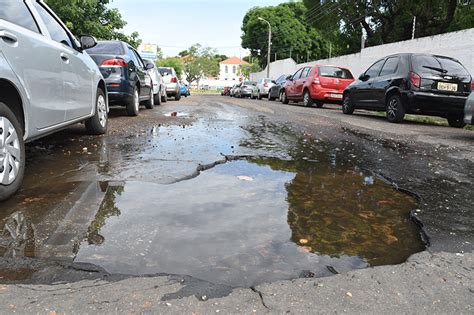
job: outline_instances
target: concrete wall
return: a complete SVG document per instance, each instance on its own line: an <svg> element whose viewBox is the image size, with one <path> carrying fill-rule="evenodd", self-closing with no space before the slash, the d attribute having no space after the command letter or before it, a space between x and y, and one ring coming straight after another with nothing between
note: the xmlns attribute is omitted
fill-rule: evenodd
<svg viewBox="0 0 474 315"><path fill-rule="evenodd" d="M309 63L301 64L296 64L293 59L288 59L277 61L271 64L270 69L270 78L275 79L282 74L291 74L295 72L304 65L325 64L331 64L349 68L353 73L357 77L367 69L372 64L379 59L390 54L409 52L416 53L424 53L444 55L458 59L474 77L474 28L466 30L410 40L366 48L359 53L327 59L317 60ZM251 74L251 80L256 80L266 77L266 70L261 72Z"/></svg>

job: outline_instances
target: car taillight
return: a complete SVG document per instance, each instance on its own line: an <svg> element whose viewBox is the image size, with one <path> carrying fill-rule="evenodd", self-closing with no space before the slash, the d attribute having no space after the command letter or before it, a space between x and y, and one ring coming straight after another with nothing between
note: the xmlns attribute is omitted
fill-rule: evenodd
<svg viewBox="0 0 474 315"><path fill-rule="evenodd" d="M171 79L171 83L177 83L178 82L177 77L174 77L174 75Z"/></svg>
<svg viewBox="0 0 474 315"><path fill-rule="evenodd" d="M316 84L320 84L320 80L319 77L315 77L313 83Z"/></svg>
<svg viewBox="0 0 474 315"><path fill-rule="evenodd" d="M474 80L472 81L471 82L471 91L474 91Z"/></svg>
<svg viewBox="0 0 474 315"><path fill-rule="evenodd" d="M268 87L268 83L264 83L264 87Z"/></svg>
<svg viewBox="0 0 474 315"><path fill-rule="evenodd" d="M127 63L122 59L118 59L112 59L106 60L102 62L101 66L108 67L127 67Z"/></svg>
<svg viewBox="0 0 474 315"><path fill-rule="evenodd" d="M410 72L410 81L412 85L418 88L420 88L421 84L421 77L417 74L413 72Z"/></svg>

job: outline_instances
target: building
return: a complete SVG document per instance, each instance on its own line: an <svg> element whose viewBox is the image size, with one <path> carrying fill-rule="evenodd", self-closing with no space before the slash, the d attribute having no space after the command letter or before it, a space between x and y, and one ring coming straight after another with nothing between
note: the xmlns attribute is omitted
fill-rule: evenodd
<svg viewBox="0 0 474 315"><path fill-rule="evenodd" d="M222 81L239 81L239 80L241 76L241 71L242 65L244 65L249 64L237 57L233 57L220 62L220 69L219 80Z"/></svg>

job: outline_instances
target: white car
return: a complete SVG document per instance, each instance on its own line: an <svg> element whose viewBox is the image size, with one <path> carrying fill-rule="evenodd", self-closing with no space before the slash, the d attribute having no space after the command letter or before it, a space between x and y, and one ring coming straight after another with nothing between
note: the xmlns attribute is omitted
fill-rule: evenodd
<svg viewBox="0 0 474 315"><path fill-rule="evenodd" d="M96 63L84 50L93 47L98 43L92 36L81 36L79 43L68 29L43 1L29 0L18 1L0 0L0 200L5 200L14 194L21 186L25 169L25 143L47 135L83 121L90 134L105 134L108 123L108 102L106 84Z"/></svg>
<svg viewBox="0 0 474 315"><path fill-rule="evenodd" d="M162 76L158 70L157 67L154 66L154 62L152 60L144 59L145 65L151 64L155 67L146 67L151 69L148 70L150 76L152 80L154 99L154 104L159 105L163 102L167 102L167 98L166 85Z"/></svg>
<svg viewBox="0 0 474 315"><path fill-rule="evenodd" d="M160 74L161 74L166 85L166 90L168 98L169 97L174 97L177 102L181 99L180 87L178 78L175 69L170 67L160 67L159 70Z"/></svg>
<svg viewBox="0 0 474 315"><path fill-rule="evenodd" d="M265 79L261 79L257 82L256 89L256 98L260 100L264 97L268 97L270 90L275 84L272 80L268 78L263 78Z"/></svg>

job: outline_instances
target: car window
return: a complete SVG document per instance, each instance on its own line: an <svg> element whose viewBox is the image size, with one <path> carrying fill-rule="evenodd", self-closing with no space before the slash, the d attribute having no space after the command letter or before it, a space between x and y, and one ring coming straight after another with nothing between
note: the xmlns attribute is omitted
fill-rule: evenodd
<svg viewBox="0 0 474 315"><path fill-rule="evenodd" d="M57 42L61 43L70 47L74 47L68 34L58 21L38 2L34 2L35 9L36 9L44 22L52 39Z"/></svg>
<svg viewBox="0 0 474 315"><path fill-rule="evenodd" d="M413 71L419 74L431 74L435 75L444 74L448 74L457 76L465 78L469 78L470 76L469 72L458 62L452 59L438 56L422 55L414 55L412 58Z"/></svg>
<svg viewBox="0 0 474 315"><path fill-rule="evenodd" d="M307 68L304 68L302 72L301 79L307 78L311 69L310 67L305 67Z"/></svg>
<svg viewBox="0 0 474 315"><path fill-rule="evenodd" d="M380 72L384 60L380 60L371 66L364 74L370 76L370 78L373 78L378 76Z"/></svg>
<svg viewBox="0 0 474 315"><path fill-rule="evenodd" d="M145 65L141 57L136 50L135 50L131 48L128 49L131 49L133 53L138 61L138 63L141 68L145 68Z"/></svg>
<svg viewBox="0 0 474 315"><path fill-rule="evenodd" d="M319 67L318 72L319 76L324 77L328 77L344 79L353 79L352 73L349 70L336 67L326 66L323 66Z"/></svg>
<svg viewBox="0 0 474 315"><path fill-rule="evenodd" d="M137 56L132 49L129 48L128 50L129 50L128 54L135 66L136 67L140 67L140 63L137 57Z"/></svg>
<svg viewBox="0 0 474 315"><path fill-rule="evenodd" d="M124 55L125 53L124 48L122 43L117 41L118 42L109 41L111 42L105 41L100 41L95 47L88 49L87 50L88 53L93 54L98 54L119 55Z"/></svg>
<svg viewBox="0 0 474 315"><path fill-rule="evenodd" d="M398 68L398 64L399 58L397 57L391 57L390 59L389 57L383 66L381 71L380 76L383 76L396 73L396 72Z"/></svg>
<svg viewBox="0 0 474 315"><path fill-rule="evenodd" d="M39 29L31 13L24 2L22 1L0 0L0 19L2 19L20 26L30 30L34 32L39 33Z"/></svg>
<svg viewBox="0 0 474 315"><path fill-rule="evenodd" d="M160 74L164 76L164 75L169 74L167 75L171 74L171 69L169 68L159 68L159 70Z"/></svg>
<svg viewBox="0 0 474 315"><path fill-rule="evenodd" d="M304 68L300 69L293 75L293 80L296 80L300 78L301 76L301 74L303 70L303 69Z"/></svg>

